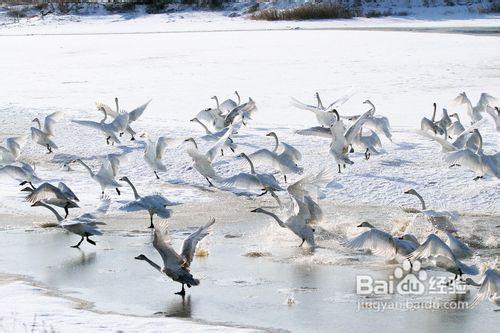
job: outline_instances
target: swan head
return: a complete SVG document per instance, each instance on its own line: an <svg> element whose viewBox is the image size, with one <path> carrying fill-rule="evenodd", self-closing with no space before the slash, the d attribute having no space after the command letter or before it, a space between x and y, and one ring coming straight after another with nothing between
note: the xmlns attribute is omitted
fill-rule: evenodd
<svg viewBox="0 0 500 333"><path fill-rule="evenodd" d="M401 240L405 240L413 243L417 245L417 246L420 245L417 238L411 234L404 234L403 236L397 237Z"/></svg>
<svg viewBox="0 0 500 333"><path fill-rule="evenodd" d="M494 107L497 112L497 113L500 117L500 109L496 106Z"/></svg>
<svg viewBox="0 0 500 333"><path fill-rule="evenodd" d="M126 176L124 176L118 179L121 181L129 181L128 177Z"/></svg>
<svg viewBox="0 0 500 333"><path fill-rule="evenodd" d="M146 260L146 256L142 254L139 255L135 257L134 258L134 259L139 260Z"/></svg>
<svg viewBox="0 0 500 333"><path fill-rule="evenodd" d="M357 226L359 228L364 227L372 229L370 228L376 228L373 225L366 221L363 222Z"/></svg>
<svg viewBox="0 0 500 333"><path fill-rule="evenodd" d="M26 188L21 189L21 191L27 192L31 192L34 190L30 187L24 187Z"/></svg>
<svg viewBox="0 0 500 333"><path fill-rule="evenodd" d="M32 207L43 206L44 204L40 201L38 201L36 202L31 205Z"/></svg>
<svg viewBox="0 0 500 333"><path fill-rule="evenodd" d="M406 191L405 189L404 194L408 194L417 195L418 193L412 188L407 190Z"/></svg>
<svg viewBox="0 0 500 333"><path fill-rule="evenodd" d="M193 117L190 121L190 122L194 122L198 120L196 117L194 119ZM205 111L206 111L206 110L205 109Z"/></svg>
<svg viewBox="0 0 500 333"><path fill-rule="evenodd" d="M274 132L270 132L266 134L266 136L270 136L277 137L276 133Z"/></svg>
<svg viewBox="0 0 500 333"><path fill-rule="evenodd" d="M261 208L257 208L252 210L249 212L260 213L264 213L265 211L265 210Z"/></svg>

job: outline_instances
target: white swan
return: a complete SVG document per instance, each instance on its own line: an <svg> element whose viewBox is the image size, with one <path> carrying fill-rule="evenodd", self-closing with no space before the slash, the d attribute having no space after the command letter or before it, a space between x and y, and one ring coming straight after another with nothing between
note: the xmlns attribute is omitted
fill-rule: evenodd
<svg viewBox="0 0 500 333"><path fill-rule="evenodd" d="M237 102L231 99L227 99L221 103L219 105L219 101L217 96L213 96L212 99L216 100L217 109L222 113L228 113L240 105L241 101L241 97L237 91L233 92L237 97Z"/></svg>
<svg viewBox="0 0 500 333"><path fill-rule="evenodd" d="M368 222L364 222L357 226L359 228L369 228L369 230L362 233L346 243L345 246L349 248L354 249L369 251L374 254L392 259L402 256L405 257L417 249L420 244L418 242L415 237L411 235L407 235L400 237L395 237L386 232L376 228Z"/></svg>
<svg viewBox="0 0 500 333"><path fill-rule="evenodd" d="M493 108L488 105L486 107L486 111L493 119L495 123L495 127L497 132L500 132L500 109L497 107L496 106Z"/></svg>
<svg viewBox="0 0 500 333"><path fill-rule="evenodd" d="M134 141L136 132L130 127L131 123L138 120L138 118L142 115L149 104L153 100L150 100L129 112L124 111L119 108L118 98L116 96L115 99L116 111L114 111L107 105L100 102L96 102L97 109L103 112L109 116L115 118L119 116L120 112L126 112L128 115L128 122L126 130L131 136L131 141ZM121 135L123 133L120 133L120 137Z"/></svg>
<svg viewBox="0 0 500 333"><path fill-rule="evenodd" d="M34 203L32 206L36 207L37 206L44 207L50 210L55 216L57 220L57 224L52 224L48 223L39 225L43 227L54 226L59 226L72 233L81 236L81 240L75 245L70 247L78 248L85 238L89 244L96 245L96 242L88 238L95 235L102 235L102 232L99 230L98 225L103 225L106 223L96 221L108 211L110 204L110 198L104 198L96 211L89 213L85 213L74 219L68 220L64 219L54 208L40 201Z"/></svg>
<svg viewBox="0 0 500 333"><path fill-rule="evenodd" d="M330 139L332 138L332 134L330 128L328 127L319 126L315 126L313 127L295 131L296 134L307 136L315 136Z"/></svg>
<svg viewBox="0 0 500 333"><path fill-rule="evenodd" d="M272 151L265 149L260 149L248 155L248 156L256 165L266 165L278 169L283 173L285 181L287 181L287 174L291 173L298 174L302 174L303 168L299 167L297 164L302 157L301 153L297 149L290 145L282 142L280 143L275 132L271 132L265 135L270 136L274 138L275 142L275 145Z"/></svg>
<svg viewBox="0 0 500 333"><path fill-rule="evenodd" d="M406 257L412 262L416 260L426 260L430 262L435 266L443 269L454 274L455 274L455 280L459 275L460 277L464 274L469 275L477 275L479 272L475 266L469 266L463 263L458 259L456 257L446 243L441 240L437 235L430 234L424 243L419 246L416 250Z"/></svg>
<svg viewBox="0 0 500 333"><path fill-rule="evenodd" d="M349 129L346 131L342 120L339 120L331 126L332 140L329 152L334 158L338 166L338 172L341 173L341 165L350 164L355 163L351 161L348 156L349 151L349 147L357 134L360 132L361 128L367 120L367 119L373 115L373 110L369 110L357 119L355 123L351 125Z"/></svg>
<svg viewBox="0 0 500 333"><path fill-rule="evenodd" d="M210 131L206 125L197 118L196 117L194 118L189 121L194 122L195 122L201 125L205 131L206 135L199 137L203 140L210 142L215 142L217 141L227 132L228 128L225 128L221 130L214 133ZM234 153L237 148L237 146L231 138L228 138L223 146L221 150L221 154L224 155L224 148L229 148Z"/></svg>
<svg viewBox="0 0 500 333"><path fill-rule="evenodd" d="M137 260L143 260L147 262L161 273L166 275L173 280L182 284L182 288L180 292L174 293L184 297L185 293L184 285L187 285L188 288L199 285L200 281L194 278L190 271L190 266L195 254L197 244L209 234L210 227L215 223L215 219L211 218L207 224L199 228L187 237L183 242L180 255L172 248L171 241L168 231L168 225L165 221L158 222L154 230L153 247L157 250L161 257L164 265L161 267L142 254L136 257Z"/></svg>
<svg viewBox="0 0 500 333"><path fill-rule="evenodd" d="M101 188L102 195L104 195L104 190L108 188L114 188L119 196L122 192L117 188L123 186L114 179L115 175L112 167L110 162L106 160L101 161L101 166L98 172L94 173L91 168L80 159L76 159L75 161L81 164L88 172L92 180L98 183Z"/></svg>
<svg viewBox="0 0 500 333"><path fill-rule="evenodd" d="M301 211L308 221L308 224L317 224L322 222L323 218L323 211L319 205L315 200L319 197L320 188L333 179L333 170L330 168L325 168L316 174L308 175L287 187L287 191L291 198L292 206L291 212L298 215Z"/></svg>
<svg viewBox="0 0 500 333"><path fill-rule="evenodd" d="M442 117L440 120L436 121L436 125L443 129L449 130L447 129L452 125L452 121L449 116L448 113L447 109L443 108L442 111Z"/></svg>
<svg viewBox="0 0 500 333"><path fill-rule="evenodd" d="M21 182L19 185L23 185L29 183L33 187L32 182L39 182L40 178L36 175L34 167L32 167L28 164L23 162L19 162L20 166L12 165L7 165L0 168L0 176L4 175L14 179Z"/></svg>
<svg viewBox="0 0 500 333"><path fill-rule="evenodd" d="M119 179L121 181L127 182L130 186L133 192L135 200L128 203L119 208L121 210L129 212L144 210L147 210L150 216L150 224L149 228L154 228L153 221L153 215L157 214L156 215L161 218L166 219L171 216L171 211L165 207L169 206L176 205L169 201L164 197L160 194L154 194L148 195L143 197L139 195L135 187L129 179L129 178L125 176Z"/></svg>
<svg viewBox="0 0 500 333"><path fill-rule="evenodd" d="M449 247L450 248L457 259L464 259L472 257L474 253L473 252L468 246L453 235L452 233L447 232L445 233L447 237L447 238L445 242Z"/></svg>
<svg viewBox="0 0 500 333"><path fill-rule="evenodd" d="M161 136L163 137L158 137L158 139L154 142L148 139L148 141L143 155L144 159L147 164L153 171L157 179L160 179L158 172L166 172L166 167L162 161L163 155L167 147L177 140Z"/></svg>
<svg viewBox="0 0 500 333"><path fill-rule="evenodd" d="M477 127L478 127L485 121L481 120L473 124L456 137L454 141L450 142L447 141L448 136L447 134L447 130L443 128L444 136L443 138L433 135L432 135L425 131L417 130L416 133L422 136L430 139L440 144L442 148L442 152L445 153L456 151L464 148L476 150L478 148L479 142Z"/></svg>
<svg viewBox="0 0 500 333"><path fill-rule="evenodd" d="M189 138L184 141L191 142L194 146L194 148L188 148L187 151L188 155L193 159L193 165L194 169L198 171L208 182L210 186L214 186L210 179L218 180L219 178L216 173L212 166L218 152L225 143L232 133L233 129L231 125L225 134L204 154L199 151L198 146L194 138Z"/></svg>
<svg viewBox="0 0 500 333"><path fill-rule="evenodd" d="M422 118L421 123L421 131L430 131L434 133L436 135L442 135L444 134L444 130L435 123L435 119L437 106L436 103L433 103L433 114L431 119L429 119L425 117Z"/></svg>
<svg viewBox="0 0 500 333"><path fill-rule="evenodd" d="M476 122L482 119L481 113L486 110L486 106L496 102L497 100L496 98L486 93L482 93L478 102L474 107L465 92L461 92L453 101L458 104L465 104L467 109L467 113L471 119L472 123Z"/></svg>
<svg viewBox="0 0 500 333"><path fill-rule="evenodd" d="M361 127L359 132L354 138L352 142L352 146L360 149L364 151L366 160L370 159L371 153L378 155L379 151L376 149L382 147L382 145L379 136L373 130L367 130L368 134L363 134L363 127Z"/></svg>
<svg viewBox="0 0 500 333"><path fill-rule="evenodd" d="M22 135L24 136L11 137L5 138L5 147L0 145L0 165L5 164L10 164L16 162L19 158L22 147L26 142L27 138L27 135Z"/></svg>
<svg viewBox="0 0 500 333"><path fill-rule="evenodd" d="M225 119L225 115L221 113L218 109L208 108L206 108L196 114L195 118L210 123L215 130L221 130L225 128L224 123Z"/></svg>
<svg viewBox="0 0 500 333"><path fill-rule="evenodd" d="M26 197L26 201L33 204L39 201L48 204L64 208L65 214L64 218L68 217L70 208L78 208L79 199L67 185L59 181L57 188L49 183L44 183L37 187L25 187L22 191L32 192Z"/></svg>
<svg viewBox="0 0 500 333"><path fill-rule="evenodd" d="M451 212L445 211L439 211L431 210L427 209L425 202L423 198L415 189L409 189L404 192L406 194L415 195L420 201L422 205L422 209L418 212L422 214L428 222L429 222L433 225L435 229L449 233L455 233L459 230L453 225L452 221L456 218L456 214Z"/></svg>
<svg viewBox="0 0 500 333"><path fill-rule="evenodd" d="M282 221L278 216L273 213L261 208L258 208L251 211L252 212L265 214L270 216L277 221L280 227L287 228L292 231L295 235L299 237L302 241L299 247L303 245L305 241L310 247L315 248L316 246L314 238L314 233L315 229L310 226L306 218L303 214L304 212L302 211L297 214L290 216L286 221Z"/></svg>
<svg viewBox="0 0 500 333"><path fill-rule="evenodd" d="M129 117L128 113L121 112L112 122L108 123L105 122L107 118L107 112L103 111L105 117L99 122L83 120L72 120L72 122L77 124L95 129L102 133L106 138L106 142L109 146L110 142L119 144L120 142L116 134L123 132L128 127Z"/></svg>
<svg viewBox="0 0 500 333"><path fill-rule="evenodd" d="M458 114L456 113L454 113L450 115L450 118L455 116L456 120L451 122L453 123L448 127L447 131L449 136L453 136L454 137L460 135L463 131L464 133L465 129L461 122Z"/></svg>
<svg viewBox="0 0 500 333"><path fill-rule="evenodd" d="M257 107L255 101L250 98L249 97L249 101L236 107L232 110L225 116L224 123L225 127L232 125L236 125L240 122L246 126L248 124L244 121L247 119L252 119L252 115L257 111Z"/></svg>
<svg viewBox="0 0 500 333"><path fill-rule="evenodd" d="M482 300L488 300L494 304L498 307L500 307L500 275L498 272L491 268L484 271L482 283L478 284L468 277L465 281L466 284L474 286L480 287L474 299L470 304L472 308L478 305ZM500 311L500 308L494 310L496 311Z"/></svg>
<svg viewBox="0 0 500 333"><path fill-rule="evenodd" d="M345 95L340 98L332 103L326 108L323 105L319 96L320 95L316 91L315 96L318 102L317 106L308 105L292 97L292 105L300 109L310 111L314 113L318 122L320 125L328 128L340 118L337 111L335 108L345 103L352 95Z"/></svg>
<svg viewBox="0 0 500 333"><path fill-rule="evenodd" d="M477 129L473 131L479 139L479 144L475 152L469 149L464 149L451 153L445 157L445 161L449 163L462 165L472 171L473 171L478 175L473 179L476 180L482 178L486 175L490 175L500 179L500 152L493 155L485 154L482 150L483 141L481 135Z"/></svg>
<svg viewBox="0 0 500 333"><path fill-rule="evenodd" d="M43 130L39 118L34 118L32 122L36 123L38 127L31 127L31 136L34 141L38 144L47 148L48 154L52 153L52 149L57 149L58 147L52 140L55 134L55 124L64 117L62 112L55 112L45 117Z"/></svg>
<svg viewBox="0 0 500 333"><path fill-rule="evenodd" d="M367 100L362 103L370 105L372 110L372 114L366 121L363 126L376 132L384 134L392 143L392 135L390 130L390 126L389 119L384 116L375 115L376 109L374 104L369 100Z"/></svg>

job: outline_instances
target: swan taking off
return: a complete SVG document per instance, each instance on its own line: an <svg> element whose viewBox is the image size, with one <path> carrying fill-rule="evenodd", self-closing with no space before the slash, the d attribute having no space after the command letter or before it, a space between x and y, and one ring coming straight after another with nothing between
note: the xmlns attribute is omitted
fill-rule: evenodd
<svg viewBox="0 0 500 333"><path fill-rule="evenodd" d="M291 216L285 221L283 221L275 214L262 208L258 208L251 211L252 212L265 214L270 216L277 221L278 225L283 228L287 228L293 232L297 236L302 240L301 244L298 246L301 247L305 241L310 247L315 248L316 246L314 236L315 229L309 225L309 211L300 210L298 213Z"/></svg>
<svg viewBox="0 0 500 333"><path fill-rule="evenodd" d="M65 214L64 218L66 219L69 214L69 208L77 208L80 206L75 202L79 202L78 198L68 186L61 182L59 182L57 188L49 183L44 183L37 188L33 187L32 188L28 187L22 190L23 191L32 192L25 198L29 203L33 204L40 201L44 203L64 208Z"/></svg>
<svg viewBox="0 0 500 333"><path fill-rule="evenodd" d="M500 311L500 274L496 271L491 268L485 271L482 282L479 284L475 282L470 278L465 279L465 284L480 287L475 297L470 305L472 307L477 306L480 302L484 300L488 300L494 304L498 307L495 311Z"/></svg>
<svg viewBox="0 0 500 333"><path fill-rule="evenodd" d="M0 146L0 165L10 164L16 162L20 156L20 152L27 139L27 134L22 136L14 137L10 137L5 140L5 146Z"/></svg>
<svg viewBox="0 0 500 333"><path fill-rule="evenodd" d="M185 295L184 285L187 285L188 288L199 285L200 281L194 278L189 269L195 254L197 244L205 237L209 234L210 227L215 223L215 219L211 218L207 224L199 228L187 237L183 242L180 255L172 248L171 239L168 232L168 224L164 221L158 222L154 231L153 246L161 256L163 263L162 267L152 261L143 254L134 258L138 260L143 260L147 262L161 273L166 275L173 280L182 284L182 289L177 294L183 296Z"/></svg>
<svg viewBox="0 0 500 333"><path fill-rule="evenodd" d="M249 97L249 101L236 107L227 114L224 119L224 126L227 127L231 125L236 125L240 122L246 126L247 124L244 119L252 119L252 115L257 111L257 107L255 101L250 98Z"/></svg>
<svg viewBox="0 0 500 333"><path fill-rule="evenodd" d="M469 275L476 275L479 273L476 267L467 265L458 260L449 247L437 236L431 233L427 238L425 242L421 245L413 252L406 257L410 260L410 262L417 260L426 260L430 262L435 266L443 269L454 274L456 280L459 275L460 277L464 274Z"/></svg>
<svg viewBox="0 0 500 333"><path fill-rule="evenodd" d="M32 206L40 206L49 209L55 216L58 223L54 225L49 223L40 225L43 227L54 226L59 226L72 233L81 236L81 240L75 245L70 247L78 248L85 238L89 244L96 245L96 242L88 238L95 235L102 235L102 232L99 230L98 225L103 225L106 223L96 221L104 215L105 215L109 208L111 202L109 198L103 198L99 207L96 211L83 214L76 218L71 220L66 220L52 207L40 201L35 202Z"/></svg>
<svg viewBox="0 0 500 333"><path fill-rule="evenodd" d="M433 132L436 135L443 135L444 131L441 127L436 124L435 120L437 105L436 103L433 103L433 114L431 119L429 119L425 117L422 118L421 123L421 131L425 131L423 132L429 131Z"/></svg>
<svg viewBox="0 0 500 333"><path fill-rule="evenodd" d="M112 122L108 123L105 122L107 118L107 114L105 111L101 111L104 113L104 118L99 122L83 120L72 120L72 122L77 124L95 129L102 133L105 136L107 145L109 145L111 140L112 144L116 143L119 144L120 142L116 134L123 132L127 128L129 121L129 114L124 112L120 112Z"/></svg>
<svg viewBox="0 0 500 333"><path fill-rule="evenodd" d="M177 140L161 136L157 139L156 143L148 139L144 154L144 159L148 165L154 172L155 178L160 179L158 172L166 172L166 167L162 161L163 155L167 147Z"/></svg>
<svg viewBox="0 0 500 333"><path fill-rule="evenodd" d="M303 169L296 164L301 160L302 156L298 150L292 146L283 142L280 143L275 132L271 132L265 135L270 136L274 138L275 142L275 145L272 151L265 149L260 149L255 152L248 155L248 156L256 165L266 165L278 169L283 173L285 182L288 180L286 176L288 173L303 174Z"/></svg>
<svg viewBox="0 0 500 333"><path fill-rule="evenodd" d="M496 106L493 108L488 105L486 107L486 111L493 119L495 123L495 127L497 132L500 132L500 109L497 107Z"/></svg>
<svg viewBox="0 0 500 333"><path fill-rule="evenodd" d="M454 100L455 103L465 105L467 110L467 113L471 119L471 123L477 122L482 119L482 112L486 111L486 106L493 104L497 102L496 98L486 93L481 94L477 104L474 107L465 92L461 92Z"/></svg>
<svg viewBox="0 0 500 333"><path fill-rule="evenodd" d="M347 94L342 96L338 99L325 108L321 100L318 92L316 92L315 96L317 100L317 106L309 105L302 102L292 97L292 105L300 109L310 111L314 113L318 122L320 126L323 126L328 128L339 119L338 111L334 108L337 108L349 100L352 94Z"/></svg>
<svg viewBox="0 0 500 333"><path fill-rule="evenodd" d="M130 124L135 121L140 117L141 117L147 107L152 100L150 100L129 112L123 111L125 110L120 110L117 96L115 100L116 111L113 111L108 105L98 102L96 104L97 109L103 112L107 115L113 118L117 118L120 114L120 111L128 114L128 123L126 129L127 133L131 134L131 141L134 141L136 132L130 127ZM120 137L122 134L120 132Z"/></svg>
<svg viewBox="0 0 500 333"><path fill-rule="evenodd" d="M131 212L136 211L147 210L150 216L150 224L149 228L154 228L153 221L153 216L155 214L161 218L166 219L171 216L171 211L165 207L175 205L175 203L170 202L160 194L154 194L141 197L138 193L135 187L129 179L128 177L123 177L118 180L123 181L128 183L133 191L135 200L131 201L120 208L120 210Z"/></svg>
<svg viewBox="0 0 500 333"><path fill-rule="evenodd" d="M45 117L43 130L39 118L34 118L32 122L36 123L38 127L32 127L30 128L32 140L38 144L47 148L48 154L52 153L52 149L57 149L57 146L52 140L55 134L55 124L64 117L62 112L55 112Z"/></svg>
<svg viewBox="0 0 500 333"><path fill-rule="evenodd" d="M427 210L425 202L423 198L415 189L409 189L404 192L406 194L415 195L420 201L422 205L422 210L418 212L423 215L427 221L431 223L437 230L443 231L449 233L455 233L458 231L452 222L456 214L447 211L443 211Z"/></svg>
<svg viewBox="0 0 500 333"><path fill-rule="evenodd" d="M23 162L19 162L20 166L12 165L7 165L0 168L0 176L8 176L16 180L22 182L18 185L24 185L28 182L34 188L32 182L39 182L40 180L35 173L35 169L28 164Z"/></svg>
<svg viewBox="0 0 500 333"><path fill-rule="evenodd" d="M194 118L189 121L194 122L195 122L201 125L205 131L205 135L200 137L202 140L210 142L216 142L226 133L228 129L227 127L221 130L214 133L210 131L206 125L197 118L196 117ZM234 153L237 147L237 146L231 138L228 138L223 146L222 145L221 151L221 155L224 155L224 148L229 148Z"/></svg>
<svg viewBox="0 0 500 333"><path fill-rule="evenodd" d="M372 152L378 156L379 152L377 148L381 149L382 145L379 136L373 130L368 130L363 133L363 127L361 127L359 132L354 138L352 142L352 146L360 149L364 151L366 161L370 158Z"/></svg>
<svg viewBox="0 0 500 333"><path fill-rule="evenodd" d="M117 182L114 178L116 174L116 171L109 160L105 159L101 161L101 166L98 172L94 173L90 167L80 159L74 160L82 165L88 172L92 180L98 183L101 189L102 196L104 193L105 189L110 188L114 188L119 196L121 194L119 189L122 185Z"/></svg>

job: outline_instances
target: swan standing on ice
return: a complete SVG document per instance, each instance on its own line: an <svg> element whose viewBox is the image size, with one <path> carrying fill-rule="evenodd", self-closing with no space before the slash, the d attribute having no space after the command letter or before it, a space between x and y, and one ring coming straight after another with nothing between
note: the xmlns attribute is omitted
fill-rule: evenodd
<svg viewBox="0 0 500 333"><path fill-rule="evenodd" d="M184 284L188 287L199 285L200 281L194 278L190 271L190 266L195 254L197 244L205 237L209 234L210 227L215 223L215 219L211 218L207 224L199 228L187 237L183 242L180 255L172 247L171 240L168 231L168 224L164 221L157 223L154 231L153 246L161 256L163 263L161 267L142 254L134 258L138 260L143 260L147 262L161 273L166 275L173 280L182 284L182 290L174 294L185 296Z"/></svg>
<svg viewBox="0 0 500 333"><path fill-rule="evenodd" d="M108 123L105 122L107 118L107 112L103 111L105 117L99 122L83 120L72 120L72 122L77 124L95 129L102 133L106 138L106 142L109 146L110 142L119 144L121 142L116 135L116 133L120 133L124 131L127 127L129 122L129 117L128 113L121 112L112 122Z"/></svg>
<svg viewBox="0 0 500 333"><path fill-rule="evenodd" d="M435 123L435 119L437 106L436 103L433 103L433 115L431 119L429 119L425 117L422 118L421 123L421 131L430 131L434 133L436 135L442 135L444 134L444 130Z"/></svg>
<svg viewBox="0 0 500 333"><path fill-rule="evenodd" d="M493 311L500 311L500 278L500 274L493 269L489 268L491 269L487 269L483 275L483 281L479 284L474 281L470 278L465 279L465 284L480 287L475 297L470 305L471 307L475 307L482 301L487 299L498 307L499 307Z"/></svg>
<svg viewBox="0 0 500 333"><path fill-rule="evenodd" d="M31 136L34 141L40 145L46 147L48 151L48 154L52 153L52 149L57 149L57 146L52 140L55 134L54 129L55 129L55 125L63 116L63 112L55 112L45 117L43 130L39 118L34 118L32 122L36 123L38 127L31 127Z"/></svg>
<svg viewBox="0 0 500 333"><path fill-rule="evenodd" d="M486 111L493 119L495 123L496 131L499 132L500 132L500 109L497 107L496 106L493 108L488 105L486 107Z"/></svg>
<svg viewBox="0 0 500 333"><path fill-rule="evenodd" d="M450 118L455 116L456 120L451 122L453 123L448 127L447 131L449 136L454 136L454 137L459 135L465 131L465 129L461 122L458 114L456 113L454 113L450 115Z"/></svg>
<svg viewBox="0 0 500 333"><path fill-rule="evenodd" d="M293 232L297 236L302 240L301 244L298 246L301 247L305 241L310 247L315 248L316 246L314 236L315 229L311 227L308 223L309 212L302 210L283 221L275 214L262 208L258 208L251 211L252 212L265 214L270 216L277 221L280 227L287 228Z"/></svg>
<svg viewBox="0 0 500 333"><path fill-rule="evenodd" d="M447 211L443 211L427 210L425 202L423 198L416 190L412 189L407 189L404 193L416 196L420 201L422 205L422 210L418 212L422 214L426 220L432 224L437 230L443 231L449 233L455 233L458 231L452 222L455 214Z"/></svg>
<svg viewBox="0 0 500 333"><path fill-rule="evenodd" d="M474 179L475 180L482 178L486 175L490 175L500 179L500 152L493 155L484 154L482 150L483 141L481 135L477 129L474 129L474 132L479 139L479 144L476 151L474 152L469 149L463 149L452 153L445 157L445 161L449 163L462 165L478 174Z"/></svg>
<svg viewBox="0 0 500 333"><path fill-rule="evenodd" d="M138 193L135 187L129 179L129 178L125 176L119 179L121 181L127 182L130 186L134 194L135 200L128 203L121 207L120 206L120 210L131 212L136 211L147 210L149 214L150 218L150 224L149 228L154 228L153 221L153 215L157 214L156 215L161 218L166 219L171 216L171 211L165 207L174 205L174 203L170 202L160 194L154 194L141 197Z"/></svg>
<svg viewBox="0 0 500 333"><path fill-rule="evenodd" d="M373 130L368 130L368 135L363 134L363 127L361 127L359 133L354 138L352 142L352 146L361 149L365 151L365 159L368 160L372 153L379 155L377 148L381 148L382 145L379 136Z"/></svg>
<svg viewBox="0 0 500 333"><path fill-rule="evenodd" d="M7 165L0 168L0 176L5 175L10 177L21 182L19 185L24 185L27 183L34 187L32 182L39 182L40 180L35 173L35 169L28 164L20 161L20 166L11 165Z"/></svg>
<svg viewBox="0 0 500 333"><path fill-rule="evenodd" d="M119 196L121 194L119 189L122 185L114 179L115 175L114 171L110 162L106 160L101 161L101 166L98 172L94 173L90 167L80 159L76 159L75 161L81 164L88 172L92 180L96 181L100 186L102 195L104 195L104 190L108 188L114 188Z"/></svg>
<svg viewBox="0 0 500 333"><path fill-rule="evenodd" d="M332 140L329 152L334 158L338 166L338 172L341 173L341 165L350 164L355 163L351 161L348 156L349 151L349 147L352 143L355 137L359 132L366 121L373 114L373 110L369 110L359 117L353 125L346 131L343 123L340 119L335 123L331 126Z"/></svg>
<svg viewBox="0 0 500 333"><path fill-rule="evenodd" d="M22 190L23 191L32 192L25 198L29 203L33 204L39 201L48 204L64 208L65 214L64 218L66 219L69 214L69 208L77 208L80 206L75 202L79 202L78 198L68 186L61 182L60 181L57 187L56 187L48 183L44 183L36 188L32 188L28 187Z"/></svg>
<svg viewBox="0 0 500 333"><path fill-rule="evenodd" d="M5 140L5 147L0 145L0 165L5 164L10 164L16 162L19 157L22 147L26 142L27 138L26 134L22 136L14 137L10 137Z"/></svg>
<svg viewBox="0 0 500 333"><path fill-rule="evenodd" d="M160 179L158 172L166 172L166 167L162 161L163 155L166 149L169 145L175 141L175 139L168 138L162 136L157 139L156 143L148 139L144 154L144 159L150 168L154 171L154 175L155 175L157 179Z"/></svg>
<svg viewBox="0 0 500 333"><path fill-rule="evenodd" d="M442 152L445 153L456 151L465 147L468 149L477 149L479 146L479 133L476 128L484 122L482 121L478 121L465 130L459 135L457 136L453 142L448 142L447 139L448 137L446 129L443 129L444 134L444 138L441 138L435 135L432 135L425 131L416 131L416 133L439 143L442 147Z"/></svg>
<svg viewBox="0 0 500 333"><path fill-rule="evenodd" d="M370 105L372 111L372 115L368 118L364 124L364 128L365 127L379 133L383 133L392 143L392 135L390 131L390 125L388 117L383 116L375 115L376 109L374 104L369 100L367 100L362 103Z"/></svg>
<svg viewBox="0 0 500 333"><path fill-rule="evenodd" d="M136 132L130 127L130 124L138 119L142 115L149 104L152 100L151 99L142 105L129 112L124 111L119 108L118 98L115 96L115 101L116 111L113 111L108 105L98 102L96 104L97 109L103 112L107 115L113 118L117 118L120 114L120 111L128 113L128 122L126 130L131 136L131 141L134 141ZM122 132L119 135L121 138Z"/></svg>
<svg viewBox="0 0 500 333"><path fill-rule="evenodd" d="M352 249L367 250L374 254L393 259L399 256L405 257L417 249L420 244L413 235L405 235L401 237L395 237L386 232L376 228L368 222L364 222L357 226L359 228L369 228L369 230L362 233L346 243L347 247Z"/></svg>
<svg viewBox="0 0 500 333"><path fill-rule="evenodd" d="M219 179L214 170L212 164L216 157L218 152L225 143L232 133L234 127L230 126L225 134L204 154L199 151L198 146L194 138L189 138L184 141L187 142L191 142L195 147L187 149L188 155L192 158L193 162L193 167L206 179L210 186L214 186L210 179Z"/></svg>
<svg viewBox="0 0 500 333"><path fill-rule="evenodd" d="M265 149L260 149L248 155L248 156L255 164L271 166L278 169L283 173L285 182L287 181L287 174L291 173L298 174L302 174L303 168L299 167L297 164L302 157L301 153L297 149L290 145L282 142L280 143L275 132L271 132L265 135L270 136L274 138L275 142L275 146L272 151Z"/></svg>
<svg viewBox="0 0 500 333"><path fill-rule="evenodd" d="M426 260L430 262L435 266L443 269L454 274L456 279L464 274L469 275L477 275L479 272L475 266L469 266L461 262L453 253L449 246L436 235L430 234L424 243L419 246L416 250L407 256L411 263L416 260Z"/></svg>
<svg viewBox="0 0 500 333"><path fill-rule="evenodd" d="M102 234L97 225L104 225L105 223L96 221L102 216L105 215L109 208L111 202L109 198L106 198L101 201L99 208L95 211L90 213L86 213L72 220L66 220L52 207L40 201L36 202L32 205L34 207L38 206L47 208L54 214L58 222L56 225L52 224L42 224L41 227L54 226L59 226L72 233L81 236L81 240L75 245L70 247L78 248L85 238L89 244L96 245L96 242L88 238L95 235L102 235Z"/></svg>

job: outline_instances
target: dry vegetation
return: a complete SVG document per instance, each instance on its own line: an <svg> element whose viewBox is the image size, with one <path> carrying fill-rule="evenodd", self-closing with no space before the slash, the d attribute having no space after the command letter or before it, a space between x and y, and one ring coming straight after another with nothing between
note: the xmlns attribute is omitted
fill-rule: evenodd
<svg viewBox="0 0 500 333"><path fill-rule="evenodd" d="M298 7L286 9L279 9L271 8L258 11L252 14L250 17L255 20L265 20L269 21L288 20L299 20L322 19L344 19L351 18L359 14L356 10L350 9L340 4L307 4Z"/></svg>

